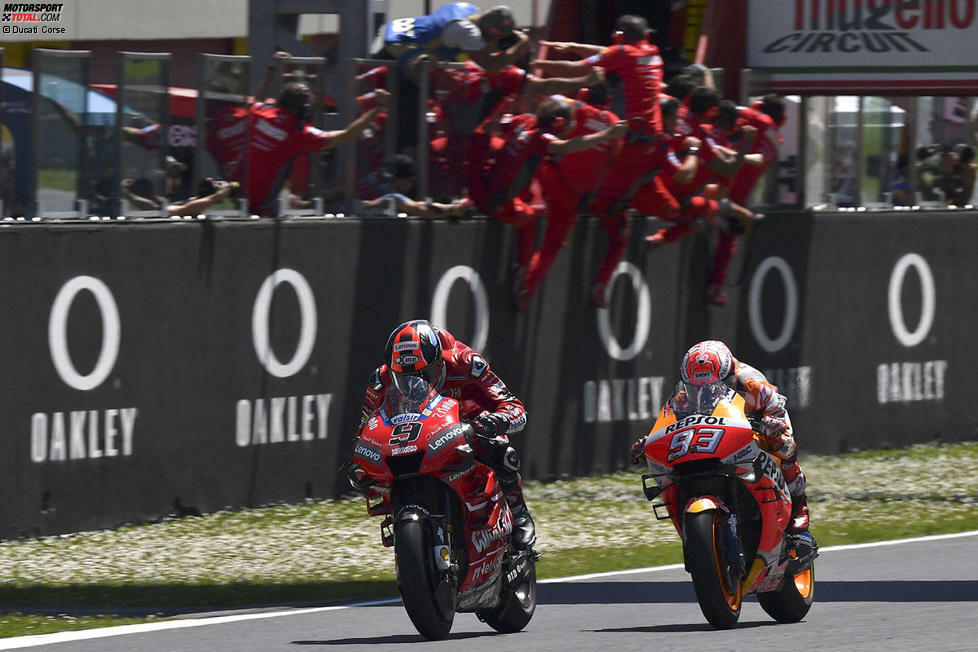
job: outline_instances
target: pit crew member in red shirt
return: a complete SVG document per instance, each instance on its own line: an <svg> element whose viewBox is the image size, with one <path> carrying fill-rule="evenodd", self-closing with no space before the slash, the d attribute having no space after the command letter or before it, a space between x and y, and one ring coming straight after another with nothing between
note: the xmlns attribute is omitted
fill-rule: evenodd
<svg viewBox="0 0 978 652"><path fill-rule="evenodd" d="M738 149L749 136L745 135L745 127L756 129L756 137L747 150L750 164L742 166L733 176L726 180L728 200L738 206L746 206L751 192L767 170L777 159L777 130L784 120L784 108L783 99L776 95L769 95L752 107L737 107L733 102L727 101L720 102L713 123L714 134L718 143L731 149ZM727 279L727 270L737 247L736 235L744 230L735 226L733 230L719 232L713 268L711 272L708 300L721 306L727 302L722 288Z"/></svg>
<svg viewBox="0 0 978 652"><path fill-rule="evenodd" d="M594 68L585 76L577 78L540 78L514 66L508 66L496 73L490 74L472 61L467 61L463 69L432 68L432 84L441 113L446 119L446 134L431 140L432 185L440 190L432 194L436 197L458 196L459 190L465 186L467 139L484 120L502 107L507 100L576 92L579 88L602 82L603 69Z"/></svg>
<svg viewBox="0 0 978 652"><path fill-rule="evenodd" d="M626 211L630 207L645 215L654 215L666 221L679 223L684 230L696 219L712 220L718 211L716 202L698 195L685 197L680 203L667 186L667 180L687 185L698 172L700 161L696 154L701 141L692 135L680 139L680 155L675 152L674 139L670 136L675 126L679 103L671 98L665 102L661 111L666 133L648 137L643 146L644 151L639 158L627 160L627 143L613 160L610 166L612 172L604 176L594 198L587 206L598 215L609 238L609 246L598 272L590 297L590 304L601 309L607 305L607 285L626 248L630 232Z"/></svg>
<svg viewBox="0 0 978 652"><path fill-rule="evenodd" d="M612 102L612 111L628 120L637 118L647 123L652 133L661 133L661 123L658 100L663 74L663 62L657 46L649 42L652 34L644 17L625 14L616 20L612 46L608 47L578 43L541 41L541 46L548 46L555 52L566 52L586 57L577 61L535 60L530 67L541 70L545 73L568 77L585 75L590 67L602 67L608 76L615 75L620 79L624 98L623 108Z"/></svg>
<svg viewBox="0 0 978 652"><path fill-rule="evenodd" d="M652 141L662 130L659 96L663 71L663 62L657 47L649 41L652 34L644 17L625 14L616 20L612 46L608 47L576 43L541 41L555 52L565 52L587 57L578 61L535 60L531 66L550 74L577 75L594 66L604 67L606 76L616 76L620 79L623 95L623 104L612 102L612 111L628 120L629 130L624 143L610 165L615 173L602 175L611 185L582 207L598 215L608 239L608 247L604 260L599 268L590 295L591 306L605 307L607 284L623 254L630 235L630 224L624 209L631 197L622 201L622 196L648 172L647 158L652 154Z"/></svg>
<svg viewBox="0 0 978 652"><path fill-rule="evenodd" d="M384 363L373 372L367 386L357 436L383 402L387 387L400 375L424 377L439 393L460 401L460 417L468 422L479 436L470 442L477 460L490 467L496 472L514 519L513 535L515 544L521 548L531 548L535 540L535 528L524 500L521 484L519 454L509 443L508 435L522 431L526 423L526 411L524 405L492 370L484 357L443 329L436 328L426 320L411 320L393 329L386 346Z"/></svg>
<svg viewBox="0 0 978 652"><path fill-rule="evenodd" d="M547 207L547 225L540 248L533 254L523 279L518 279L514 292L514 304L518 310L525 311L531 299L562 248L566 245L566 239L576 221L580 205L584 197L595 190L597 184L609 170L610 162L620 144L615 140L609 140L589 150L552 157L538 168L537 176ZM598 108L580 100L572 100L562 96L551 96L552 100L564 104L568 108L572 127L567 136L572 138L600 132L619 122L618 117L612 112Z"/></svg>
<svg viewBox="0 0 978 652"><path fill-rule="evenodd" d="M599 132L567 139L572 128L569 106L547 99L540 106L535 114L521 114L503 123L490 116L469 139L468 160L482 165L471 165L467 173L470 199L477 209L482 213L517 227L517 279L522 277L534 251L536 230L535 212L522 196L541 162L549 156L574 153L595 147L624 134L627 128L625 122L619 122ZM499 133L501 137L494 138L493 133Z"/></svg>
<svg viewBox="0 0 978 652"><path fill-rule="evenodd" d="M698 87L689 95L687 112L684 121L678 123L679 132L674 137L679 138L690 135L700 139L700 144L696 151L700 159L697 173L689 183L682 183L676 179L666 179L666 187L681 203L692 197L701 196L718 199L721 232L714 257L713 280L707 292L707 300L717 305L725 305L727 300L722 288L727 265L732 257L736 242L727 232L749 228L754 216L749 210L727 198L722 198L721 185L726 185L743 164L760 165L763 159L759 154L749 153L757 133L756 129L748 125L743 126L743 137L738 150L734 151L718 143L711 124L718 112L720 97L717 90L709 87ZM690 225L679 225L670 229L653 234L646 239L650 246L657 247L691 233ZM723 279L720 283L714 282L722 272Z"/></svg>
<svg viewBox="0 0 978 652"><path fill-rule="evenodd" d="M386 90L376 89L376 104L352 122L344 130L327 132L318 129L304 122L309 114L310 89L305 83L291 82L284 86L277 104L257 103L251 107L249 115L250 141L248 155L248 180L247 191L250 210L257 215L274 216L277 210L277 198L289 173L293 158L300 154L315 153L355 141L363 130L386 105L389 95Z"/></svg>

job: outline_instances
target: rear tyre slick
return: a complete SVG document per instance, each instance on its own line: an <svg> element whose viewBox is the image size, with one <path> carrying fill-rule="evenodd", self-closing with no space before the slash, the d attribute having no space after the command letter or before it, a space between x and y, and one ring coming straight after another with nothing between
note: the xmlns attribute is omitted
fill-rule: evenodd
<svg viewBox="0 0 978 652"><path fill-rule="evenodd" d="M417 630L427 640L442 640L448 636L454 620L454 609L449 613L445 613L439 606L435 597L435 590L439 575L434 567L432 539L423 521L405 520L395 525L395 547L400 591L405 609Z"/></svg>
<svg viewBox="0 0 978 652"><path fill-rule="evenodd" d="M815 580L814 563L811 563L805 570L792 576L786 576L777 591L758 593L758 601L763 609L767 613L779 623L795 623L801 621L807 614L814 600L814 590Z"/></svg>
<svg viewBox="0 0 978 652"><path fill-rule="evenodd" d="M738 622L742 601L740 578L735 576L732 564L728 557L724 536L726 526L716 509L686 515L685 524L686 531L685 560L693 582L698 602L707 621L716 629L730 629Z"/></svg>
<svg viewBox="0 0 978 652"><path fill-rule="evenodd" d="M501 603L493 609L477 612L480 618L495 630L501 633L511 633L523 630L531 619L535 611L536 603L536 581L535 562L531 560L529 572L523 582L516 587L504 589Z"/></svg>

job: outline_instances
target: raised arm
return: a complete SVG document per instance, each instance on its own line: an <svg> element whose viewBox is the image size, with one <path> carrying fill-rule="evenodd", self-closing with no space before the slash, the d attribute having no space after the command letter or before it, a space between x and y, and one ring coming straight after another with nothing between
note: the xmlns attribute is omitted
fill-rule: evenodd
<svg viewBox="0 0 978 652"><path fill-rule="evenodd" d="M757 135L757 129L751 126L747 125L741 128L744 135L744 137L739 148L732 158L725 152L719 152L717 157L710 161L709 168L722 177L730 177L739 169L746 159L748 150L752 147Z"/></svg>
<svg viewBox="0 0 978 652"><path fill-rule="evenodd" d="M533 61L530 67L533 70L538 70L545 74L564 77L577 77L587 75L591 67L585 60L573 61L554 61L537 59Z"/></svg>
<svg viewBox="0 0 978 652"><path fill-rule="evenodd" d="M376 89L375 94L376 104L370 109L362 114L344 129L339 131L329 132L323 143L321 151L356 141L370 123L386 106L390 97L389 92L384 89Z"/></svg>
<svg viewBox="0 0 978 652"><path fill-rule="evenodd" d="M607 141L623 136L628 131L628 123L625 121L620 121L615 124L601 131L567 140L558 140L551 142L547 149L548 154L568 154L586 150L597 146Z"/></svg>
<svg viewBox="0 0 978 652"><path fill-rule="evenodd" d="M561 78L556 77L544 79L528 75L524 91L529 94L540 95L552 95L557 94L572 95L581 88L590 86L600 83L604 80L604 70L599 67L593 67L585 77Z"/></svg>
<svg viewBox="0 0 978 652"><path fill-rule="evenodd" d="M683 144L683 148L686 153L683 159L681 167L673 173L673 178L677 184L682 185L689 184L694 178L698 170L699 160L697 153L701 142L698 138L690 136L684 139Z"/></svg>
<svg viewBox="0 0 978 652"><path fill-rule="evenodd" d="M605 48L605 46L572 42L568 42L548 41L544 40L539 42L541 46L549 48L555 52L573 54L585 58L602 52Z"/></svg>
<svg viewBox="0 0 978 652"><path fill-rule="evenodd" d="M523 32L516 29L513 33L517 39L516 43L500 52L491 52L488 47L481 50L468 52L471 59L489 74L497 73L507 66L514 64L529 46L529 37Z"/></svg>

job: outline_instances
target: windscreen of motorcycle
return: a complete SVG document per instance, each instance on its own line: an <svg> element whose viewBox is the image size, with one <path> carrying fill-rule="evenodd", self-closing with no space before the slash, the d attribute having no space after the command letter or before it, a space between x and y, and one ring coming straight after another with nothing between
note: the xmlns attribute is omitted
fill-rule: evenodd
<svg viewBox="0 0 978 652"><path fill-rule="evenodd" d="M680 387L675 397L673 408L677 415L701 414L706 415L712 414L718 403L732 390L722 381L703 385L696 385L686 382L680 382Z"/></svg>
<svg viewBox="0 0 978 652"><path fill-rule="evenodd" d="M400 374L392 375L392 381L386 390L385 403L385 410L390 417L405 414L414 414L421 413L423 408L438 394L432 385L425 379L419 376L411 376Z"/></svg>

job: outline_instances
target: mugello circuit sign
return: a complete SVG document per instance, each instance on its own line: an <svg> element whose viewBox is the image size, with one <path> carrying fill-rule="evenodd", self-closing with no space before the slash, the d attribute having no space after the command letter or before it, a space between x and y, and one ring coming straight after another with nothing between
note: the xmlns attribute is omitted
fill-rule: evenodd
<svg viewBox="0 0 978 652"><path fill-rule="evenodd" d="M947 77L978 79L978 38L978 0L750 0L748 58L750 67L773 72L818 72L837 73L849 70L864 73L868 67L884 73L889 69L907 74L907 67L927 68L928 74L938 73Z"/></svg>

